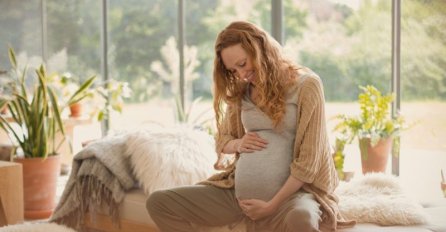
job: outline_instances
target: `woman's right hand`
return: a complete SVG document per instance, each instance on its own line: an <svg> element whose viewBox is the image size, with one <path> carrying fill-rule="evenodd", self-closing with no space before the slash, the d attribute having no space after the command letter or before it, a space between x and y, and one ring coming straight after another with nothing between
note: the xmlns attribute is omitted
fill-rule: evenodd
<svg viewBox="0 0 446 232"><path fill-rule="evenodd" d="M239 141L237 148L237 152L240 153L251 153L255 151L259 151L262 150L267 147L268 142L264 139L261 138L257 133L253 132L247 132Z"/></svg>

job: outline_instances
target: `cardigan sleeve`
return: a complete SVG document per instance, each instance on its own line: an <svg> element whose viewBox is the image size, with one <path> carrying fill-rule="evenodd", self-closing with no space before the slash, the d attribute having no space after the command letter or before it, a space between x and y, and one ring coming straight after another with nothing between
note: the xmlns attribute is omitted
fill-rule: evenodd
<svg viewBox="0 0 446 232"><path fill-rule="evenodd" d="M228 163L223 164L222 157L223 149L228 142L235 139L240 138L239 127L240 127L237 116L238 113L237 106L230 106L228 105L223 119L221 127L215 138L216 142L216 152L218 157L217 162L213 165L217 169L224 169L231 164Z"/></svg>
<svg viewBox="0 0 446 232"><path fill-rule="evenodd" d="M321 164L324 158L324 154L329 150L329 145L325 122L323 86L320 78L316 75L311 75L311 76L302 81L298 96L298 118L294 150L294 159L290 166L290 171L292 176L306 183L312 183L318 174Z"/></svg>
<svg viewBox="0 0 446 232"><path fill-rule="evenodd" d="M231 140L236 139L236 136L235 129L233 129L235 123L233 118L234 112L234 107L228 106L223 119L221 127L218 132L216 136L216 151L218 155L222 154L224 146Z"/></svg>

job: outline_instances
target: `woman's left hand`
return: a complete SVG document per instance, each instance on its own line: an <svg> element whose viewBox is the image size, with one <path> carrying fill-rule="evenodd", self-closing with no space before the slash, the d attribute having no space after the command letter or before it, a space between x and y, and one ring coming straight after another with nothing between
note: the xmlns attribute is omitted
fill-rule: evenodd
<svg viewBox="0 0 446 232"><path fill-rule="evenodd" d="M247 199L245 200L239 200L239 204L245 215L246 215L252 220L258 220L273 214L276 210L276 206L275 208L271 203L256 199Z"/></svg>

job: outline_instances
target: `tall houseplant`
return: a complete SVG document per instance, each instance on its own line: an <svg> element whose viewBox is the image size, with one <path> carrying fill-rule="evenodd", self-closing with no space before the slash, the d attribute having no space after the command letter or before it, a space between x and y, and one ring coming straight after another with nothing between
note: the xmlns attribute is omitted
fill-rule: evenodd
<svg viewBox="0 0 446 232"><path fill-rule="evenodd" d="M389 154L392 149L392 143L396 137L398 138L404 124L404 119L400 116L393 118L390 115L390 104L394 99L394 95L390 94L384 95L373 86L369 86L359 88L363 91L359 94L358 101L360 108L360 116L337 115L339 121L334 130L341 133L339 139L343 140L347 143L351 143L355 138L359 139L359 144L361 155L363 173L372 172L384 172L386 167Z"/></svg>
<svg viewBox="0 0 446 232"><path fill-rule="evenodd" d="M46 218L50 216L55 205L55 194L57 177L60 171L60 156L57 152L59 148L65 141L65 134L63 122L61 116L62 107L60 106L56 96L55 91L52 86L48 84L48 78L43 65L38 68L32 82L32 88L28 88L25 80L27 76L27 71L26 66L22 72L18 68L14 52L12 48L9 49L9 56L13 71L11 76L14 80L12 95L8 98L0 98L0 108L7 105L11 116L8 118L0 114L0 126L8 135L13 142L17 144L18 148L15 155L14 161L22 164L23 168L24 183L25 211L25 218ZM94 78L90 78L73 94L72 98L76 99L84 93L94 81ZM58 137L62 137L59 142Z"/></svg>

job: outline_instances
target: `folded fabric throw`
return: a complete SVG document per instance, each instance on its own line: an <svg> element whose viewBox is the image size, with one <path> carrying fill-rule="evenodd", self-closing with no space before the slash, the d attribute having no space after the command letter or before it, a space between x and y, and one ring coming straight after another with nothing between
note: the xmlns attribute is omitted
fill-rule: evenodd
<svg viewBox="0 0 446 232"><path fill-rule="evenodd" d="M130 132L124 132L119 135L104 138L91 143L77 154L74 158L71 173L61 198L50 221L65 225L82 231L85 216L87 212L94 212L98 209L106 209L115 223L119 223L119 207L127 190L140 185L145 191L148 196L153 191L177 186L194 184L208 177L214 172L213 164L216 159L213 138L205 132L191 127L178 125L173 127L153 128L149 130L141 130Z"/></svg>
<svg viewBox="0 0 446 232"><path fill-rule="evenodd" d="M97 209L104 208L108 210L114 222L118 222L119 214L118 207L124 198L125 192L135 186L136 182L132 174L131 167L127 157L124 155L126 139L128 139L124 134L119 136L107 137L90 144L77 154L75 155L72 166L72 170L61 198L50 220L59 224L63 224L76 229L82 229L85 215L88 212L93 212Z"/></svg>

